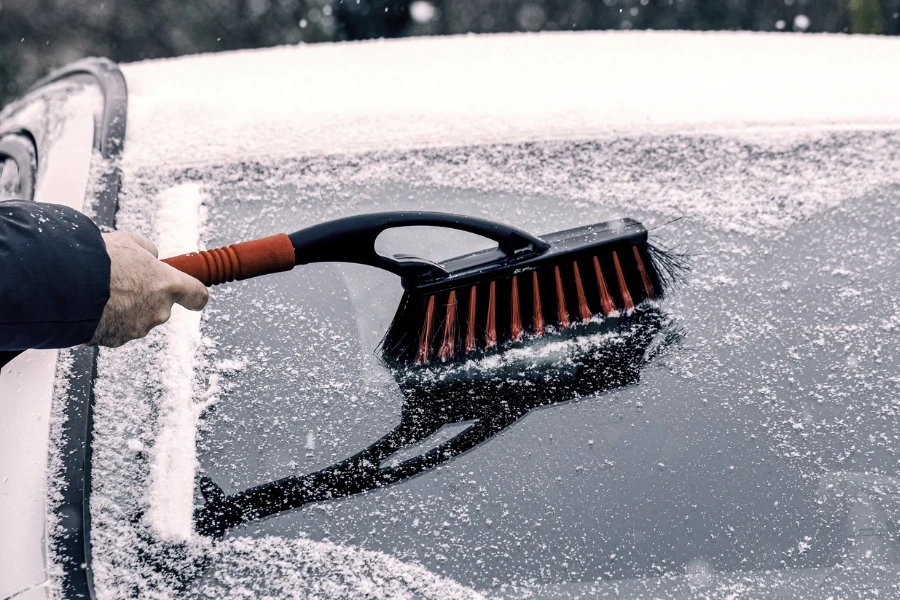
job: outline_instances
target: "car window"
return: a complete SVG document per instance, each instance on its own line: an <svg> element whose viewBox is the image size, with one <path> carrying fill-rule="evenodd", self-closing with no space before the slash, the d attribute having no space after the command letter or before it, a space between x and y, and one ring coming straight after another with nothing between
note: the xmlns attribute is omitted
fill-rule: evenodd
<svg viewBox="0 0 900 600"><path fill-rule="evenodd" d="M226 588L288 596L300 588L342 598L353 584L436 597L573 597L608 594L630 597L746 591L764 595L810 588L882 589L895 579L900 553L896 408L900 312L896 235L900 136L891 132L823 132L786 135L698 135L443 149L128 173L119 227L133 227L173 249L199 242L208 247L304 227L330 218L378 210L443 210L494 218L539 234L628 215L643 221L655 239L691 254L691 277L630 332L616 332L608 363L619 370L606 387L567 397L554 395L554 381L526 397L483 392L476 407L407 395L373 354L403 292L395 276L355 265L318 265L214 289L202 320L177 319L141 342L100 354L96 399L92 511L97 587L112 591L174 585L187 597L218 597ZM490 420L503 407L524 407L515 420L480 435L463 453L392 483L354 491L312 476L367 448L405 423L422 424L408 447L381 462L399 465ZM293 476L295 489L274 488L271 516L224 528L221 539L190 533L191 519L210 502ZM429 253L449 257L486 246L476 237L429 236ZM300 485L329 490L295 509L276 509ZM414 235L401 243L411 250L424 242Z"/></svg>

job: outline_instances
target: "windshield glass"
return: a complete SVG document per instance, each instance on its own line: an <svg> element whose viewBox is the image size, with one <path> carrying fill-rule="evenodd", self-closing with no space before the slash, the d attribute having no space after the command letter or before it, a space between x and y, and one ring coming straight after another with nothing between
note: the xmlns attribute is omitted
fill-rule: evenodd
<svg viewBox="0 0 900 600"><path fill-rule="evenodd" d="M609 369L605 384L576 395L555 393L564 371L528 395L485 391L472 404L408 394L374 355L403 294L397 277L365 266L322 264L216 288L202 317L180 313L146 340L101 353L97 383L91 506L94 574L98 591L110 594L160 588L187 597L215 597L235 593L338 597L414 594L424 597L574 597L606 594L633 597L700 593L806 594L810 589L888 590L898 575L898 427L900 312L897 243L900 136L890 131L677 136L429 150L129 172L117 226L144 233L160 243L161 256L294 230L336 217L383 210L439 210L493 218L539 235L628 215L643 222L655 240L689 253L692 273L662 305L634 314L634 327L602 337ZM239 519L213 510L220 537L196 533L193 520L225 497L293 476L266 499L277 506L290 492L307 500L264 519ZM383 241L382 250L447 258L492 245L475 236L416 230ZM406 442L337 483L322 473L400 429ZM433 448L450 453L383 484L371 483L373 468L408 464ZM503 409L516 417L491 421Z"/></svg>

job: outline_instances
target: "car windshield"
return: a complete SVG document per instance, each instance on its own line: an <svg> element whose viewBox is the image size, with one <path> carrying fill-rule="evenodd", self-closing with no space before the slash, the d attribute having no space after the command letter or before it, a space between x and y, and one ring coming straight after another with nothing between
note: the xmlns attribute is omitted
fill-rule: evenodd
<svg viewBox="0 0 900 600"><path fill-rule="evenodd" d="M641 336L615 330L604 338L611 372L609 384L568 396L540 386L526 397L485 391L475 404L441 405L442 397L415 398L404 392L374 354L403 294L398 277L369 267L331 264L302 265L287 273L219 286L202 316L180 312L145 340L100 353L96 386L91 508L94 579L101 598L166 593L194 598L267 594L273 597L654 597L684 594L827 597L835 590L890 590L900 575L898 445L900 306L897 199L900 194L900 135L887 131L763 131L382 152L363 155L239 161L225 165L127 170L117 227L145 233L160 244L161 256L299 229L327 219L382 210L436 210L493 218L539 235L628 215L642 221L654 240L688 254L692 272L665 302L638 313ZM418 229L381 236L379 250L440 260L492 245L473 235ZM215 533L192 531L194 519L221 495L228 497L293 476L293 483L271 490L266 518L233 521L219 513ZM351 472L355 480L335 482L322 474L401 427L411 428L406 444ZM407 475L379 484L380 468L416 463ZM517 407L515 418L486 428L499 405ZM290 486L307 486L296 506L280 506ZM414 463L435 447L437 461Z"/></svg>

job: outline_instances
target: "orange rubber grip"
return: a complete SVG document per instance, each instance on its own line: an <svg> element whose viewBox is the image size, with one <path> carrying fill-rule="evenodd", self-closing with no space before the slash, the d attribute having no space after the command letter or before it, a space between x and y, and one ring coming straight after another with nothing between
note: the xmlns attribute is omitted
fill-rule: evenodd
<svg viewBox="0 0 900 600"><path fill-rule="evenodd" d="M236 280L242 280L262 275L291 270L295 265L295 254L293 245L288 235L281 233L261 239L239 243L207 251L194 252L164 259L163 262L201 281L208 287Z"/></svg>

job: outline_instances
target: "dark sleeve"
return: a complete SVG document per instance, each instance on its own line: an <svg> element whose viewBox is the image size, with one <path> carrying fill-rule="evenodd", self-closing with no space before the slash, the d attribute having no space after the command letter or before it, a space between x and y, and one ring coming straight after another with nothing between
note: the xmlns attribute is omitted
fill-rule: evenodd
<svg viewBox="0 0 900 600"><path fill-rule="evenodd" d="M22 201L0 202L0 351L68 347L91 341L109 296L110 262L100 231L90 218L68 207Z"/></svg>

